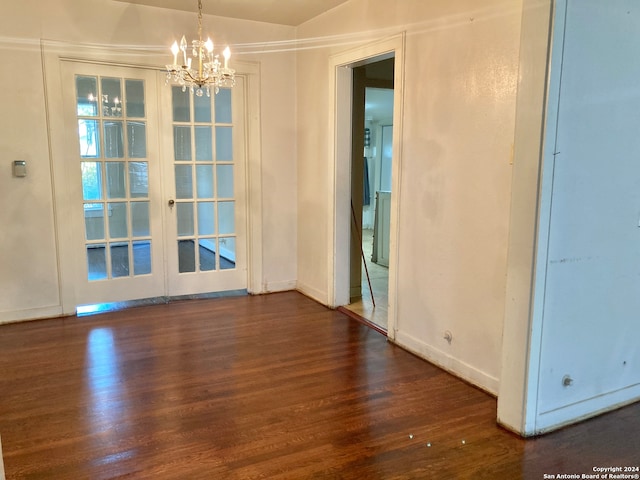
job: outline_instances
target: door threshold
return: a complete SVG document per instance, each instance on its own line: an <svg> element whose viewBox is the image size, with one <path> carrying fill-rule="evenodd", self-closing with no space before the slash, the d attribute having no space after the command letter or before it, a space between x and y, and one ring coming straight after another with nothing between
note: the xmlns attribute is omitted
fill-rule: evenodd
<svg viewBox="0 0 640 480"><path fill-rule="evenodd" d="M386 330L362 316L357 313L350 310L344 306L339 306L336 310L346 315L352 319L357 321L372 329L386 337L387 335L387 330Z"/></svg>
<svg viewBox="0 0 640 480"><path fill-rule="evenodd" d="M154 305L166 304L178 301L218 298L236 296L244 296L249 294L245 288L240 290L233 290L218 292L211 292L199 294L172 296L164 296L120 302L101 303L97 304L82 305L76 306L76 316L81 317L110 312L136 307Z"/></svg>

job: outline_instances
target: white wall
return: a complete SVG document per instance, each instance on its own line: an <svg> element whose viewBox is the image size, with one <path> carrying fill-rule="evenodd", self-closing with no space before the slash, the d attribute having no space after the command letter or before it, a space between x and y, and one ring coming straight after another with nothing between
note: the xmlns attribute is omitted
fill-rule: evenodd
<svg viewBox="0 0 640 480"><path fill-rule="evenodd" d="M0 60L20 67L20 79L5 75L0 76L3 110L0 116L0 199L4 207L0 210L0 322L60 314L59 272L64 266L57 266L52 184L49 153L50 141L48 137L47 114L51 122L57 121L60 112L46 110L40 40L45 39L48 43L61 42L67 45L95 45L96 56L104 56L122 44L139 48L139 57L157 58L180 32L192 36L196 35L197 18L195 14L104 0L55 0L47 1L0 2ZM262 118L271 120L258 122L261 127L261 145L258 151L262 158L262 210L263 236L261 246L264 261L262 277L259 281L262 291L289 289L296 285L296 232L295 95L295 55L289 52L271 52L268 42L294 39L295 29L291 27L205 16L204 27L211 31L217 42L230 44L238 61L260 62L260 105ZM11 177L11 161L22 158L28 162L28 177L21 179Z"/></svg>
<svg viewBox="0 0 640 480"><path fill-rule="evenodd" d="M497 392L500 365L505 283L511 171L510 159L513 140L521 10L521 1L421 1L353 0L300 26L298 30L299 42L315 37L327 37L326 47L298 53L298 288L325 303L329 299L327 259L317 253L327 250L329 226L334 214L328 208L329 182L333 156L329 127L334 114L328 88L330 56L362 44L405 31L404 94L402 137L396 139L402 146L398 243L397 284L397 342L490 391ZM443 339L446 329L454 334L451 346Z"/></svg>
<svg viewBox="0 0 640 480"><path fill-rule="evenodd" d="M505 381L505 398L499 397L499 417L505 424L527 435L545 432L636 400L640 399L640 354L638 350L640 295L640 143L637 130L640 119L640 61L640 12L635 1L617 0L605 4L596 0L563 0L555 3L553 42L540 193L534 292L530 328L529 349L523 349L529 375L519 389L516 382L510 387L524 392L527 408L523 413L518 399L509 398ZM505 373L510 374L511 366L506 363ZM520 415L513 415L520 407Z"/></svg>

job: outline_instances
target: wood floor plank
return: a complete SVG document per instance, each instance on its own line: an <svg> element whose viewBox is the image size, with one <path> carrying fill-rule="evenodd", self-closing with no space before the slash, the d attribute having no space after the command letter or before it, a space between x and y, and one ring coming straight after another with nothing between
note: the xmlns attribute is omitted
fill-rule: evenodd
<svg viewBox="0 0 640 480"><path fill-rule="evenodd" d="M336 479L542 479L544 473L590 473L596 465L636 465L640 463L640 405L634 405L546 436L526 441L496 426L496 399L387 342L383 336L340 313L327 309L295 291L270 295L198 300L143 307L80 318L74 317L0 326L0 425L7 479Z"/></svg>

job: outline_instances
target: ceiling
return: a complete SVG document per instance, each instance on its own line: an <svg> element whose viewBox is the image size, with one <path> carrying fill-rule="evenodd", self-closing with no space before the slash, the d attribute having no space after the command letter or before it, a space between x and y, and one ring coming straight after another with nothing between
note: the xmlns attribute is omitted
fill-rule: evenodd
<svg viewBox="0 0 640 480"><path fill-rule="evenodd" d="M203 0L203 13L212 15L286 25L297 26L318 15L349 0ZM165 8L177 10L189 11L197 13L198 9L198 0L115 0L127 3Z"/></svg>

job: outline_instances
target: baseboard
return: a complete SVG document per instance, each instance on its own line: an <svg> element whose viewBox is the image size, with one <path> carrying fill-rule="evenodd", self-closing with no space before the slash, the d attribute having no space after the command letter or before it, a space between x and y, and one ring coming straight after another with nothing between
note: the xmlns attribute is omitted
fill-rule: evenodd
<svg viewBox="0 0 640 480"><path fill-rule="evenodd" d="M63 310L61 305L20 310L0 312L0 324L5 324L33 320L56 317L64 315Z"/></svg>
<svg viewBox="0 0 640 480"><path fill-rule="evenodd" d="M271 293L295 290L297 286L297 282L294 280L287 280L289 281L266 282L263 284L263 288L261 293Z"/></svg>
<svg viewBox="0 0 640 480"><path fill-rule="evenodd" d="M450 355L435 348L412 336L401 331L396 331L395 339L391 340L394 343L416 355L434 364L452 374L496 397L499 389L499 379L488 374Z"/></svg>
<svg viewBox="0 0 640 480"><path fill-rule="evenodd" d="M544 434L558 429L623 407L630 404L640 401L640 384L635 384L621 388L617 390L592 397L578 402L545 412L540 413L537 415L534 435Z"/></svg>
<svg viewBox="0 0 640 480"><path fill-rule="evenodd" d="M300 282L296 282L295 290L297 290L306 296L326 306L328 305L327 292L319 290L315 288Z"/></svg>

